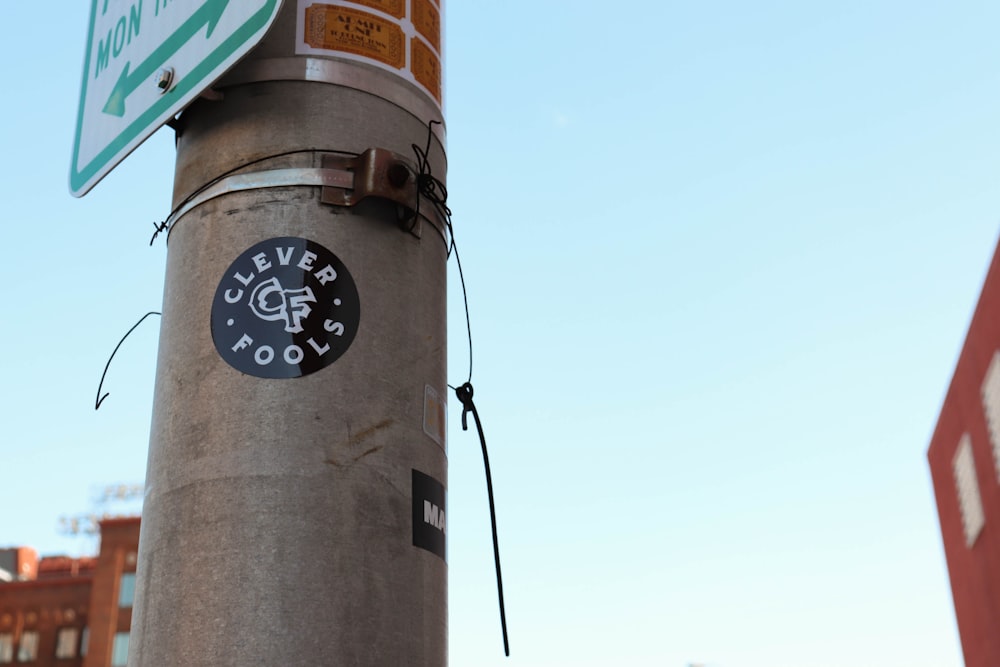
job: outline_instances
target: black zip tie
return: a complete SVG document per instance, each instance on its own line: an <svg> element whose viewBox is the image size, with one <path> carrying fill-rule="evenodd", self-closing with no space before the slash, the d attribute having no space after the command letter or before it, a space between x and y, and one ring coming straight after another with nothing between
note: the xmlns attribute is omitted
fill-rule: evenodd
<svg viewBox="0 0 1000 667"><path fill-rule="evenodd" d="M470 381L453 390L463 406L462 419L462 430L468 430L467 415L470 411L475 421L481 445L485 470L490 511L498 593L500 613L505 655L510 656L503 592L501 568L497 533L496 520L491 474L485 438L480 419L473 400L474 389Z"/></svg>
<svg viewBox="0 0 1000 667"><path fill-rule="evenodd" d="M98 410L104 400L109 396L109 392L101 396L101 389L107 372L110 366L112 359L126 339L145 319L151 315L161 315L161 312L151 311L141 317L126 333L115 347L107 362L103 372L101 378L97 392L97 396L95 404L95 411Z"/></svg>

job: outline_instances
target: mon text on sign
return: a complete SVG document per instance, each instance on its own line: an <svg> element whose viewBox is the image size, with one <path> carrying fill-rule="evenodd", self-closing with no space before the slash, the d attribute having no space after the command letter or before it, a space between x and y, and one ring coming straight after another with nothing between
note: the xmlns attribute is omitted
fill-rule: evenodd
<svg viewBox="0 0 1000 667"><path fill-rule="evenodd" d="M153 132L198 96L260 41L270 26L283 0L93 0L70 174L70 190L74 196L82 196Z"/></svg>

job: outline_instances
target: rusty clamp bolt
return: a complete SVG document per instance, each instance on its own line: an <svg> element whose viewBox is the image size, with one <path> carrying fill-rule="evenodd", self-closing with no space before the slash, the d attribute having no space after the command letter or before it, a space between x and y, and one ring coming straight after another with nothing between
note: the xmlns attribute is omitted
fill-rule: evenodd
<svg viewBox="0 0 1000 667"><path fill-rule="evenodd" d="M322 189L321 201L326 204L341 206L353 206L365 198L376 197L392 201L400 205L412 217L417 209L418 194L416 172L407 160L387 149L373 148L367 150L356 157L350 157L327 154L322 157L322 168L343 169L354 172L354 181L353 188L326 187ZM415 220L411 230L416 236L420 237L419 220Z"/></svg>

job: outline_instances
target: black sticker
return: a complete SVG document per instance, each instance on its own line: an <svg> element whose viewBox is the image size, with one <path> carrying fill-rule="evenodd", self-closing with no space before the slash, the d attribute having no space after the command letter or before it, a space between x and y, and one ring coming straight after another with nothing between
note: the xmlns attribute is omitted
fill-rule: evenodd
<svg viewBox="0 0 1000 667"><path fill-rule="evenodd" d="M446 532L445 515L445 488L441 483L425 474L413 469L412 474L413 529L413 545L427 550L445 559L445 536Z"/></svg>
<svg viewBox="0 0 1000 667"><path fill-rule="evenodd" d="M211 330L216 349L225 361L241 372L263 378L296 378L321 370L335 361L347 351L357 333L360 317L359 294L350 273L338 257L320 244L302 238L280 237L261 242L242 253L226 271L216 292L212 307Z"/></svg>

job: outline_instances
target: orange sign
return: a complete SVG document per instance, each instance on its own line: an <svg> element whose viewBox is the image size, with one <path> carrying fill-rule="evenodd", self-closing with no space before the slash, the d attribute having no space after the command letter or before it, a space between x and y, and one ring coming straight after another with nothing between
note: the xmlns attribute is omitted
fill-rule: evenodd
<svg viewBox="0 0 1000 667"><path fill-rule="evenodd" d="M417 31L440 53L441 47L440 41L441 37L440 12L429 0L412 0L412 22Z"/></svg>
<svg viewBox="0 0 1000 667"><path fill-rule="evenodd" d="M354 0L355 4L361 5L384 12L398 19L405 18L405 0Z"/></svg>
<svg viewBox="0 0 1000 667"><path fill-rule="evenodd" d="M405 42L403 32L399 25L367 12L329 5L312 5L306 9L306 43L313 48L340 51L370 58L399 69L405 66Z"/></svg>
<svg viewBox="0 0 1000 667"><path fill-rule="evenodd" d="M368 63L394 72L423 90L440 106L442 102L442 56L441 13L440 0L329 0L325 2L299 0L298 28L300 37L296 53L334 57Z"/></svg>
<svg viewBox="0 0 1000 667"><path fill-rule="evenodd" d="M441 81L441 65L440 61L433 51L415 36L411 41L411 70L416 80L432 93L440 105L442 88Z"/></svg>

